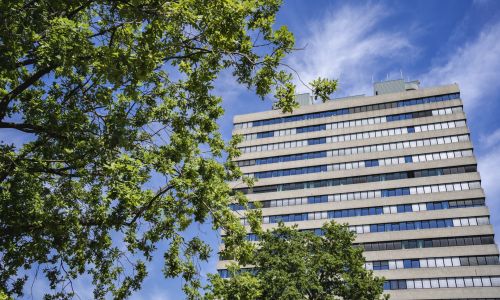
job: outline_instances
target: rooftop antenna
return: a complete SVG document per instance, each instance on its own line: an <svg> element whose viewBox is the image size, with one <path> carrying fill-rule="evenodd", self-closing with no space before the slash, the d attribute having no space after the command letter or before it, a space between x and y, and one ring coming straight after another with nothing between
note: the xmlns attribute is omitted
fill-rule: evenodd
<svg viewBox="0 0 500 300"><path fill-rule="evenodd" d="M401 79L404 79L402 69L400 69L400 73Z"/></svg>
<svg viewBox="0 0 500 300"><path fill-rule="evenodd" d="M372 72L372 78L371 76L372 81L372 85L374 82L374 76Z"/></svg>

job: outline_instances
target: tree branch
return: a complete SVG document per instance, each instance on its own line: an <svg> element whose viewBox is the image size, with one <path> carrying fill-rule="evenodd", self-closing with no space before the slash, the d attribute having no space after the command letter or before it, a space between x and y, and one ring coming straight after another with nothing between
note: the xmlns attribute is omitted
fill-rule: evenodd
<svg viewBox="0 0 500 300"><path fill-rule="evenodd" d="M23 61L21 61L17 63L16 64L17 69L19 67L35 64L33 63L36 63L36 59L32 58L31 59L27 59Z"/></svg>
<svg viewBox="0 0 500 300"><path fill-rule="evenodd" d="M151 208L151 207L156 200L173 188L173 187L174 186L170 185L163 188L154 196L143 206L137 211L135 215L130 222L126 223L127 226L129 226L136 222L142 215L147 209Z"/></svg>
<svg viewBox="0 0 500 300"><path fill-rule="evenodd" d="M92 0L90 0L88 1L79 7L69 13L68 12L67 18L72 19L77 13L86 8L94 1Z"/></svg>
<svg viewBox="0 0 500 300"><path fill-rule="evenodd" d="M57 138L61 139L65 139L67 137L56 132L47 130L47 128L45 127L31 124L19 123L4 122L0 122L0 129L14 129L27 133L37 134L44 133Z"/></svg>
<svg viewBox="0 0 500 300"><path fill-rule="evenodd" d="M0 120L3 120L7 112L7 108L11 100L13 99L37 82L40 78L49 73L53 70L54 66L49 66L39 70L29 78L6 95L0 100Z"/></svg>

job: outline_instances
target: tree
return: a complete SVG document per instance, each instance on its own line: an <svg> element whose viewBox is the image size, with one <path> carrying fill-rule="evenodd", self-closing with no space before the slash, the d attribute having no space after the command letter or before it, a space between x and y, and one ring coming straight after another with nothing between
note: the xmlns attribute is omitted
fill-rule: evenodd
<svg viewBox="0 0 500 300"><path fill-rule="evenodd" d="M250 262L252 267L250 271L243 269L237 263L229 266L231 277L226 280L217 274L211 275L206 297L210 299L239 299L243 300L272 299L351 299L355 300L366 299L379 299L383 291L383 278L373 277L373 272L364 268L365 262L361 248L352 246L355 237L354 233L349 231L347 225L340 225L333 222L323 224L322 228L323 236L318 236L309 231L299 231L294 227L286 227L282 222L275 228L259 234L259 246Z"/></svg>
<svg viewBox="0 0 500 300"><path fill-rule="evenodd" d="M222 138L216 122L223 114L220 97L213 94L214 81L223 70L231 71L238 82L252 89L261 97L274 92L279 108L288 113L296 106L291 74L282 68L281 59L293 50L294 37L285 27L273 28L276 14L281 4L279 0L185 0L171 1L149 0L60 0L24 1L0 0L0 130L22 137L24 143L14 143L4 135L0 147L0 291L9 296L20 296L27 282L43 275L48 279L52 293L46 297L67 298L73 296L72 281L85 275L90 277L94 285L94 298L125 298L140 287L147 274L147 263L157 251L163 252L165 277L182 276L186 283L184 290L191 299L199 296L200 281L195 261L208 259L211 250L201 238L185 239L182 234L191 224L211 221L215 230L224 229L227 234L225 245L236 258L245 261L253 246L244 241L245 231L228 207L231 201L247 202L241 194L232 195L227 182L241 179L241 172L231 160L240 153L236 149L238 138L226 143ZM336 81L312 83L313 93L325 100ZM250 218L257 227L257 217Z"/></svg>

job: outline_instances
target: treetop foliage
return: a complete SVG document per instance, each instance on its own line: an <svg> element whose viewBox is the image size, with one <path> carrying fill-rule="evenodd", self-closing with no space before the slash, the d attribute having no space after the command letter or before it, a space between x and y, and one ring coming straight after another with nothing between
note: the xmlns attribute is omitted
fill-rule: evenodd
<svg viewBox="0 0 500 300"><path fill-rule="evenodd" d="M236 148L239 138L224 142L216 122L223 114L221 98L213 94L215 80L224 69L232 72L238 82L254 90L260 98L274 92L280 109L288 113L296 106L291 76L281 66L282 59L293 50L294 37L285 27L273 28L281 0L120 0L116 1L102 0L0 0L0 131L21 138L23 143L1 140L0 148L0 292L10 296L21 296L27 284L43 276L49 281L51 291L46 298L69 298L73 296L72 281L87 275L94 285L94 298L125 298L138 289L148 273L147 263L157 251L163 253L165 277L183 276L187 297L199 298L200 279L196 265L197 260L208 260L211 250L201 238L185 239L182 234L192 224L211 221L215 230L225 230L227 249L244 262L250 255L254 246L245 241L245 230L228 206L232 201L247 202L241 194L232 195L228 182L240 180L242 174L232 160L240 153ZM258 225L258 212L249 212L248 218Z"/></svg>
<svg viewBox="0 0 500 300"><path fill-rule="evenodd" d="M228 265L228 269L231 274L230 278L226 279L216 274L210 276L210 284L207 288L207 299L235 299L248 300L271 299L319 299L338 299L367 300L380 299L383 292L383 278L374 277L373 271L364 269L365 260L362 254L362 248L353 247L355 234L348 229L347 225L339 225L332 221L324 224L322 228L324 235L319 237L312 232L298 230L294 227L287 227L281 222L277 228L259 233L259 245L250 261L250 270L241 264L233 263Z"/></svg>

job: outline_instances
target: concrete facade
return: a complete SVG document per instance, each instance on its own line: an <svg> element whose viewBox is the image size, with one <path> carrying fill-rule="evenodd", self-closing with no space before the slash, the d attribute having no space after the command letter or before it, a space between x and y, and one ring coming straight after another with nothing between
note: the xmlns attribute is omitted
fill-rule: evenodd
<svg viewBox="0 0 500 300"><path fill-rule="evenodd" d="M290 114L283 114L277 110L235 116L233 134L241 134L247 138L238 145L244 153L237 159L245 175L258 178L253 189L248 189L240 182L230 183L237 189L244 189L250 201L263 201L264 228L271 228L277 225L277 220L282 220L288 225L297 224L299 229L312 230L320 228L323 223L333 219L337 222L350 224L352 230L358 232L356 243L365 248L366 267L386 279L385 292L391 294L391 299L500 299L500 265L498 261L499 250L492 240L494 232L489 222L489 211L484 202L485 194L481 187L471 144L457 84L430 88L413 89L380 95L333 100L319 104L304 105ZM303 159L288 156L318 152L319 157ZM309 115L344 109L344 113L335 115ZM221 260L218 264L219 273L223 274L227 261ZM275 124L264 125L259 121L276 119ZM289 116L304 116L292 121L283 121ZM261 162L272 157L278 162Z"/></svg>

